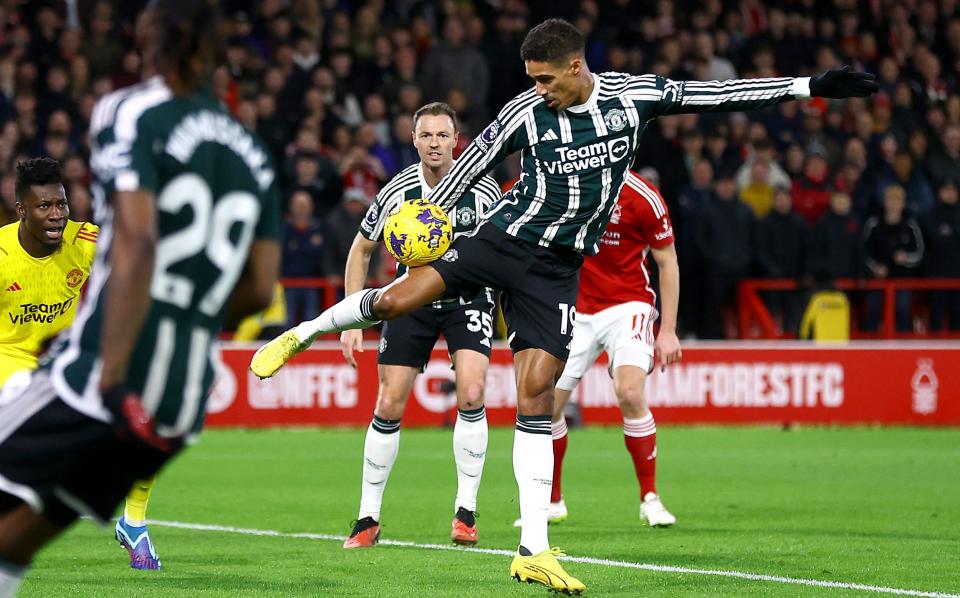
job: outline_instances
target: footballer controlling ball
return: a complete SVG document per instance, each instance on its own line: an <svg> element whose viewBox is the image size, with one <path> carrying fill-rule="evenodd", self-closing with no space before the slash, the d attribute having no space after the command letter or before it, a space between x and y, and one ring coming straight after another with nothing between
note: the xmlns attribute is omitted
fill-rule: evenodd
<svg viewBox="0 0 960 598"><path fill-rule="evenodd" d="M403 202L391 212L387 219L384 229L384 241L388 250L400 263L412 267L428 264L444 255L451 243L453 236L452 226L444 210L435 204L423 199L417 199Z"/></svg>

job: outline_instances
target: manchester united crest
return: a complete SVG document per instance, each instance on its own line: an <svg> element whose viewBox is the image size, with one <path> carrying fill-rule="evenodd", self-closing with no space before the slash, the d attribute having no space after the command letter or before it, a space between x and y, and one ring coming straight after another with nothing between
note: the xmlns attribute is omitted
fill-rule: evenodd
<svg viewBox="0 0 960 598"><path fill-rule="evenodd" d="M83 282L84 278L84 274L82 270L78 268L73 268L66 276L66 283L69 288L75 288Z"/></svg>
<svg viewBox="0 0 960 598"><path fill-rule="evenodd" d="M614 132L618 132L624 129L627 125L627 119L625 111L623 109L615 108L607 112L604 116L604 121L608 129Z"/></svg>

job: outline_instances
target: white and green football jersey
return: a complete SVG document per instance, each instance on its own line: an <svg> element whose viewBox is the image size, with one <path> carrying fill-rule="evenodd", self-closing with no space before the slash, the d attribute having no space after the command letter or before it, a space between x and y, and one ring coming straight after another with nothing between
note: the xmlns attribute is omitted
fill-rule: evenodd
<svg viewBox="0 0 960 598"><path fill-rule="evenodd" d="M147 190L155 195L158 231L150 293L151 305L130 361L127 386L140 395L145 408L155 417L161 435L180 436L197 431L202 424L205 403L215 375L211 362L224 317L224 308L246 263L253 239L278 239L280 214L274 169L264 144L226 111L208 88L180 97L174 96L159 76L146 82L106 95L95 107L91 117L92 156L95 208L102 228L87 293L70 332L53 354L52 377L57 394L79 411L104 419L99 395L100 339L105 310L105 287L110 275L110 248L113 234L112 205L117 191Z"/></svg>
<svg viewBox="0 0 960 598"><path fill-rule="evenodd" d="M428 197L448 210L477 180L513 152L521 151L521 176L511 190L493 207L487 219L510 235L545 246L560 246L591 255L599 250L598 242L606 226L647 123L660 116L692 112L749 110L809 96L809 78L773 78L702 82L670 80L658 75L635 76L619 73L595 74L592 94L584 104L556 112L531 88L506 104L494 121L478 135Z"/></svg>

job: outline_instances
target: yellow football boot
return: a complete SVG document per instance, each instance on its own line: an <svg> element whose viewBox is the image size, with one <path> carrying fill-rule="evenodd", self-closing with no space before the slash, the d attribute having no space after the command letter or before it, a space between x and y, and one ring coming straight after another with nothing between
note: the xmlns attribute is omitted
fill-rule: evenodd
<svg viewBox="0 0 960 598"><path fill-rule="evenodd" d="M298 337L294 329L290 329L260 347L253 356L250 363L250 370L261 379L270 378L284 365L295 356L310 346L312 339L302 340Z"/></svg>
<svg viewBox="0 0 960 598"><path fill-rule="evenodd" d="M580 595L586 588L582 582L568 574L562 567L556 557L564 554L560 548L551 548L530 556L516 554L510 566L510 575L520 582L534 583L540 583L552 591L569 595Z"/></svg>

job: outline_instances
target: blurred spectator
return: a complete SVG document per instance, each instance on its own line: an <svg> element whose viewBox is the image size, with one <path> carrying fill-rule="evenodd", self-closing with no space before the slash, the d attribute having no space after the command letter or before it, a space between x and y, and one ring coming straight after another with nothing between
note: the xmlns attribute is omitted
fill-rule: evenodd
<svg viewBox="0 0 960 598"><path fill-rule="evenodd" d="M82 51L87 60L90 71L91 79L96 79L110 75L119 63L124 51L123 46L119 39L113 35L113 23L110 16L105 12L109 9L109 2L98 2L94 10L94 15L90 22L90 28L86 39L82 45ZM108 6L106 10L101 7Z"/></svg>
<svg viewBox="0 0 960 598"><path fill-rule="evenodd" d="M788 145L784 153L784 168L791 180L794 181L803 176L803 173L807 157L805 152L799 144L794 142ZM795 201L795 210L796 208L796 195L794 195Z"/></svg>
<svg viewBox="0 0 960 598"><path fill-rule="evenodd" d="M804 274L805 254L808 243L808 225L804 219L792 211L792 199L789 189L781 187L775 192L772 204L772 210L758 222L756 251L758 268L760 276L766 278L789 278L799 281ZM798 329L803 302L799 292L768 292L767 300L774 314L779 314L785 331L794 332Z"/></svg>
<svg viewBox="0 0 960 598"><path fill-rule="evenodd" d="M931 208L934 202L933 194L929 184L920 169L915 167L911 154L906 150L898 150L895 154L889 169L879 179L877 185L877 197L885 198L885 188L894 185L901 187L906 193L907 208L913 215L917 215Z"/></svg>
<svg viewBox="0 0 960 598"><path fill-rule="evenodd" d="M425 97L434 99L445 98L451 89L456 88L464 90L472 106L485 106L490 86L489 68L481 53L466 42L464 27L459 18L449 18L443 25L443 42L434 47L424 61L421 79Z"/></svg>
<svg viewBox="0 0 960 598"><path fill-rule="evenodd" d="M373 199L360 188L349 188L345 193L343 202L327 217L326 224L327 235L324 256L324 269L330 283L339 286L343 284L343 276L349 251L364 216ZM372 257L370 272L378 271L378 257L376 253Z"/></svg>
<svg viewBox="0 0 960 598"><path fill-rule="evenodd" d="M289 138L289 128L286 118L277 111L276 97L268 93L262 93L257 96L256 101L258 118L257 119L256 132L272 152L275 161L280 161L286 144Z"/></svg>
<svg viewBox="0 0 960 598"><path fill-rule="evenodd" d="M925 274L932 277L960 279L960 207L958 207L958 183L948 178L937 190L937 201L933 207L922 215L921 222L926 243L925 265L924 270ZM955 331L960 330L960 291L931 291L929 295L929 325L931 330L944 330L949 322L949 329Z"/></svg>
<svg viewBox="0 0 960 598"><path fill-rule="evenodd" d="M830 163L836 163L840 152L839 144L828 135L825 129L825 114L828 109L824 98L815 98L803 110L804 115L801 136L801 142L805 152L809 155L820 154Z"/></svg>
<svg viewBox="0 0 960 598"><path fill-rule="evenodd" d="M736 179L738 188L742 189L749 185L753 177L752 168L755 163L759 162L767 165L767 182L770 188L787 187L791 185L790 177L780 164L776 163L776 148L768 138L762 138L751 144L751 152L745 163L737 169Z"/></svg>
<svg viewBox="0 0 960 598"><path fill-rule="evenodd" d="M683 152L680 140L679 121L676 116L668 116L657 120L651 123L641 140L638 152L638 159L641 164L653 166L661 175L661 193L665 198L676 197L688 180L683 159Z"/></svg>
<svg viewBox="0 0 960 598"><path fill-rule="evenodd" d="M419 159L416 149L410 142L414 128L413 116L409 113L404 113L398 115L394 118L391 145L390 149L398 166L401 170L406 167L417 162Z"/></svg>
<svg viewBox="0 0 960 598"><path fill-rule="evenodd" d="M774 198L774 188L769 184L770 174L770 163L756 160L751 164L750 181L740 189L739 196L742 201L752 209L756 218L763 218L768 214L773 206Z"/></svg>
<svg viewBox="0 0 960 598"><path fill-rule="evenodd" d="M399 167L394 156L387 147L378 137L373 124L366 122L357 129L354 136L355 144L369 156L367 163L375 173L376 178L382 183L384 179L388 179L399 171Z"/></svg>
<svg viewBox="0 0 960 598"><path fill-rule="evenodd" d="M933 184L939 186L948 179L957 180L960 175L960 124L949 124L942 132L942 146L935 152L931 152L929 163L929 171Z"/></svg>
<svg viewBox="0 0 960 598"><path fill-rule="evenodd" d="M688 337L702 336L703 282L703 258L696 241L695 231L696 224L705 205L714 200L713 183L713 169L710 162L704 159L693 165L690 184L680 192L674 205L667 204L674 226L677 252L680 267L681 287L685 290L680 296L679 312L684 334Z"/></svg>
<svg viewBox="0 0 960 598"><path fill-rule="evenodd" d="M755 219L751 210L737 198L735 181L731 172L722 172L718 175L715 187L715 198L703 206L696 221L695 236L697 246L704 259L704 295L706 299L703 306L703 338L718 339L725 337L722 308L730 306L734 303L737 283L748 275L753 262L754 248L754 231Z"/></svg>
<svg viewBox="0 0 960 598"><path fill-rule="evenodd" d="M332 51L329 60L331 69L321 68L315 72L314 81L318 88L326 92L326 100L332 111L347 125L353 127L359 126L363 121L360 98L366 90L355 82L363 80L354 76L353 71L353 58L348 50L342 49Z"/></svg>
<svg viewBox="0 0 960 598"><path fill-rule="evenodd" d="M387 109L385 101L381 95L375 93L367 96L364 100L364 114L365 124L373 129L374 135L378 144L383 147L387 147L390 143L391 139L391 124L387 119Z"/></svg>
<svg viewBox="0 0 960 598"><path fill-rule="evenodd" d="M342 180L335 166L327 159L315 152L304 151L294 155L294 169L292 187L296 188L309 193L312 199L312 211L319 219L325 217L340 201L343 188Z"/></svg>
<svg viewBox="0 0 960 598"><path fill-rule="evenodd" d="M725 80L737 78L737 72L730 61L725 58L715 55L714 50L714 39L710 32L702 31L695 35L695 53L696 57L704 61L707 65L706 74L706 80Z"/></svg>
<svg viewBox="0 0 960 598"><path fill-rule="evenodd" d="M794 180L792 190L794 211L805 219L811 225L815 223L826 210L829 200L829 169L828 164L824 156L820 154L812 154L806 160L801 176Z"/></svg>
<svg viewBox="0 0 960 598"><path fill-rule="evenodd" d="M726 134L728 129L722 124L716 124L709 129L705 136L705 151L704 155L708 159L715 170L729 170L737 168L740 165L741 159L733 148L729 146Z"/></svg>
<svg viewBox="0 0 960 598"><path fill-rule="evenodd" d="M314 215L314 201L309 193L301 190L293 193L289 200L289 209L283 229L282 277L287 278L312 278L322 276L323 272L324 246L324 232L321 223ZM290 325L316 317L319 313L318 291L312 288L286 288L285 295Z"/></svg>
<svg viewBox="0 0 960 598"><path fill-rule="evenodd" d="M393 69L384 75L384 80L380 88L387 100L392 104L397 104L400 100L400 91L405 86L412 86L419 92L417 85L417 55L414 49L410 47L400 47L393 53Z"/></svg>
<svg viewBox="0 0 960 598"><path fill-rule="evenodd" d="M860 226L856 216L852 210L852 199L848 193L841 191L831 193L829 207L825 214L818 220L811 233L806 272L816 283L827 283L840 278L860 278L862 270Z"/></svg>
<svg viewBox="0 0 960 598"><path fill-rule="evenodd" d="M873 216L866 221L863 230L864 255L866 270L870 277L880 279L911 277L919 273L924 254L924 244L920 228L915 219L906 213L906 194L903 188L896 185L891 185L884 190L882 216ZM912 328L911 317L912 292L908 290L897 290L895 298L896 330L909 332ZM865 329L874 331L879 329L883 304L883 293L873 292L867 294L867 307Z"/></svg>
<svg viewBox="0 0 960 598"><path fill-rule="evenodd" d="M81 184L75 184L67 186L66 191L70 213L69 219L80 222L88 222L93 221L92 197L87 187ZM68 181L64 180L65 186Z"/></svg>
<svg viewBox="0 0 960 598"><path fill-rule="evenodd" d="M383 183L389 178L380 160L373 156L361 145L356 145L347 150L340 161L340 170L342 174L344 192L354 191L366 197L368 202L372 202Z"/></svg>
<svg viewBox="0 0 960 598"><path fill-rule="evenodd" d="M5 173L0 178L0 227L18 220L16 209L16 197L15 193L16 177L14 173Z"/></svg>
<svg viewBox="0 0 960 598"><path fill-rule="evenodd" d="M63 164L63 184L67 189L75 185L86 186L90 184L90 178L86 160L79 155L74 154L68 157Z"/></svg>

